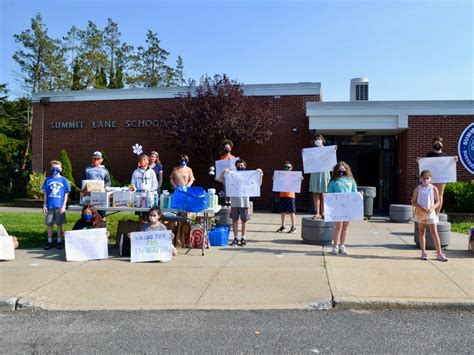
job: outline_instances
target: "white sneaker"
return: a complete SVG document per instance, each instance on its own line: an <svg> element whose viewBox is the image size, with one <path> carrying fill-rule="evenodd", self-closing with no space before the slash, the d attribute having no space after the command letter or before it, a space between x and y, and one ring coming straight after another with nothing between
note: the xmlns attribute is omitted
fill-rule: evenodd
<svg viewBox="0 0 474 355"><path fill-rule="evenodd" d="M339 253L342 255L347 255L347 250L345 246L346 245L341 245L339 248Z"/></svg>
<svg viewBox="0 0 474 355"><path fill-rule="evenodd" d="M332 249L332 252L331 253L335 255L337 255L339 252L339 247L338 245L334 245Z"/></svg>

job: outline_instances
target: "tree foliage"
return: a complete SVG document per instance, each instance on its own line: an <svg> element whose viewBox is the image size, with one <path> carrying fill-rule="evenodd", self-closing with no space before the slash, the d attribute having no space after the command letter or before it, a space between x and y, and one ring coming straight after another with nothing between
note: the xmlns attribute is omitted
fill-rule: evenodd
<svg viewBox="0 0 474 355"><path fill-rule="evenodd" d="M193 89L191 86L188 91L178 96L176 108L172 111L168 118L162 121L162 128L169 137L173 148L183 153L192 152L195 158L206 164L212 164L220 148L221 142L225 139L231 139L237 147L242 141L251 142L261 142L270 138L272 134L272 128L277 122L277 118L273 113L269 102L266 104L261 102L257 103L253 97L245 96L240 84L230 79L225 75L215 75L214 77L204 76L199 85Z"/></svg>

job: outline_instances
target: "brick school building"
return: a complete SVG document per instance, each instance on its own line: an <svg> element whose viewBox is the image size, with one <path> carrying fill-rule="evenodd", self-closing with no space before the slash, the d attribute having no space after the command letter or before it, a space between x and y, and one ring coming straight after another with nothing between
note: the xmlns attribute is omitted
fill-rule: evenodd
<svg viewBox="0 0 474 355"><path fill-rule="evenodd" d="M285 160L291 161L295 170L302 170L301 149L310 146L313 134L324 134L328 145L338 145L337 158L349 162L359 186L376 186L377 192L374 208L386 211L390 203L408 203L412 191L418 180L418 166L415 158L425 156L431 149L431 139L441 135L445 141L444 151L451 155L457 155L458 140L464 129L474 121L474 101L368 101L368 93L361 89L351 102L322 102L321 83L311 83L243 85L244 93L264 102L270 101L274 114L279 117L279 123L274 127L271 139L261 143L244 143L234 148L232 153L246 160L249 169L261 168L264 172L261 197L254 200L255 207L270 209L277 194L272 192L272 171L282 169ZM137 143L143 146L143 152L158 151L164 168L164 179L166 183L173 167L179 164L179 153L187 154L196 177L195 185L210 187L215 182L208 176L209 166L199 165L192 151L178 152L170 149L159 123L168 116L176 101L175 96L187 88L174 87L170 88L155 88L50 92L37 93L33 97L33 171L49 171L49 161L57 158L62 149L66 150L72 163L74 176L77 183L84 168L89 164L92 152L97 151L105 152L110 162L112 176L127 185L137 164L137 155L133 154L131 147ZM297 194L297 204L300 210L307 210L311 201L308 191L309 175L305 175L301 194ZM470 181L474 176L459 162L457 166L458 181Z"/></svg>

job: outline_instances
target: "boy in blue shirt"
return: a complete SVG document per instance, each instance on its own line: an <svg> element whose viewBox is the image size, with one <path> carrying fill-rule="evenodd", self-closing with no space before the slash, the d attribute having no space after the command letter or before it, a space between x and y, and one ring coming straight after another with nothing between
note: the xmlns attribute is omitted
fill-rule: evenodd
<svg viewBox="0 0 474 355"><path fill-rule="evenodd" d="M60 175L62 168L61 162L57 161L51 161L51 175L47 177L41 188L45 195L43 209L45 216L45 223L48 228L48 241L44 249L48 250L52 248L52 237L54 224L57 224L57 249L62 249L63 245L61 240L63 232L62 227L66 222L66 213L65 213L70 187L69 181L64 177Z"/></svg>

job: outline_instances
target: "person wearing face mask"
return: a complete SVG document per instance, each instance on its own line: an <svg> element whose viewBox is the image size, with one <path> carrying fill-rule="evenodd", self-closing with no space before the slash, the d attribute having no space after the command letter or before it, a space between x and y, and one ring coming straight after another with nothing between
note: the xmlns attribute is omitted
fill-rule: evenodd
<svg viewBox="0 0 474 355"><path fill-rule="evenodd" d="M313 193L313 197L314 213L313 219L318 219L324 217L324 208L323 193L327 192L327 187L330 180L330 171L326 172L321 172L311 173L310 178L309 187L309 191ZM315 147L323 147L325 144L325 138L321 135L316 135L314 139L313 143Z"/></svg>
<svg viewBox="0 0 474 355"><path fill-rule="evenodd" d="M157 207L152 207L149 211L148 213L149 223L143 225L142 230L143 231L166 231L167 227L162 223L160 221L161 216L161 212L159 208ZM172 256L176 256L177 255L177 251L175 247L173 246ZM172 232L171 235L174 240L174 236Z"/></svg>
<svg viewBox="0 0 474 355"><path fill-rule="evenodd" d="M439 218L436 213L436 209L440 202L438 189L430 183L431 179L431 172L428 170L423 170L420 174L420 184L414 189L412 197L412 203L415 208L414 219L418 223L419 233L419 241L421 252L421 260L427 260L428 256L426 252L426 226L430 227L430 231L437 253L437 260L444 262L448 260L442 251L439 236L437 230L437 223L439 222Z"/></svg>
<svg viewBox="0 0 474 355"><path fill-rule="evenodd" d="M231 152L233 148L233 142L230 140L226 139L223 141L222 148L222 152L219 159L222 160L231 159L235 158L235 156L231 154Z"/></svg>
<svg viewBox="0 0 474 355"><path fill-rule="evenodd" d="M357 184L353 177L350 166L347 163L340 161L334 166L331 179L328 185L327 192L330 193L342 193L357 192ZM332 254L339 255L337 254L347 255L347 249L345 245L347 238L348 229L350 221L340 221L335 223L332 240L333 242Z"/></svg>
<svg viewBox="0 0 474 355"><path fill-rule="evenodd" d="M154 170L155 173L158 181L158 193L160 193L161 188L163 181L163 165L160 161L158 152L154 151L152 151L149 156L149 167Z"/></svg>
<svg viewBox="0 0 474 355"><path fill-rule="evenodd" d="M51 175L47 177L42 186L42 190L45 195L44 200L43 211L45 215L45 223L47 227L47 233L48 241L44 249L48 250L52 248L52 237L54 224L57 224L57 249L63 249L62 238L63 231L62 227L66 222L66 208L68 197L70 190L70 184L67 178L61 176L62 166L61 162L56 160L51 161L50 170Z"/></svg>
<svg viewBox="0 0 474 355"><path fill-rule="evenodd" d="M295 224L296 214L295 192L280 192L279 196L280 198L281 225L281 227L275 232L282 233L286 231L285 220L286 214L290 214L291 225L291 229L286 233L295 233L296 231ZM284 166L284 171L288 171L288 172L292 171L293 167L290 161L285 161Z"/></svg>
<svg viewBox="0 0 474 355"><path fill-rule="evenodd" d="M87 204L89 205L84 206L81 213L81 217L74 225L72 230L92 229L99 228L105 228L106 225L103 219L99 213L93 205Z"/></svg>
<svg viewBox="0 0 474 355"><path fill-rule="evenodd" d="M178 166L174 168L170 176L170 182L174 189L177 186L184 186L189 187L193 184L195 180L192 169L187 166L189 163L189 159L187 155L181 155Z"/></svg>

